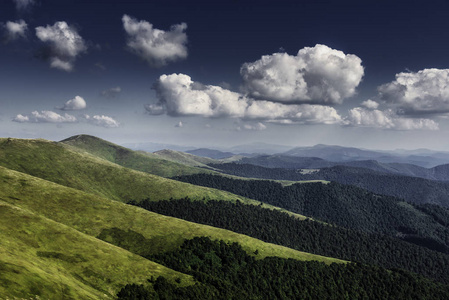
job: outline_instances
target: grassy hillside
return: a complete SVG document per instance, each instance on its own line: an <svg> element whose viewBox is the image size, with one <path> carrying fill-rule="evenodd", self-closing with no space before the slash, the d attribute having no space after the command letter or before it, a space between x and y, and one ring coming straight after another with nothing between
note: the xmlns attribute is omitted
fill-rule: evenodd
<svg viewBox="0 0 449 300"><path fill-rule="evenodd" d="M63 144L42 140L7 139L3 137L0 141L0 165L4 167L45 179L59 184L119 201L140 200L148 198L155 200L174 198L181 198L187 196L193 199L213 199L232 200L239 199L246 201L243 197L235 196L230 193L208 188L200 187L129 169L87 153L82 153L73 150Z"/></svg>
<svg viewBox="0 0 449 300"><path fill-rule="evenodd" d="M125 231L142 235L149 246L147 254L157 253L175 249L186 239L201 236L205 236L226 241L240 243L244 249L250 253L258 250L258 258L269 256L275 256L305 260L319 260L327 262L333 262L338 260L322 257L263 242L256 239L229 231L186 221L149 212L139 208L89 194L73 189L65 187L31 176L0 167L0 199L9 203L64 224L92 236L97 236L112 228L118 228L121 232Z"/></svg>
<svg viewBox="0 0 449 300"><path fill-rule="evenodd" d="M174 282L175 278L180 278L184 284L194 283L191 277L167 268L124 250L89 236L60 223L53 221L24 209L19 208L0 200L0 299L7 299L13 297L30 299L34 296L38 296L42 299L111 299L125 284L137 281L144 284L149 276L165 276Z"/></svg>
<svg viewBox="0 0 449 300"><path fill-rule="evenodd" d="M166 150L162 150L152 153L159 157L167 160L190 166L209 167L208 164L213 164L228 163L240 160L243 157L237 155L229 158L219 159L214 159L206 157L197 156L189 153L178 151L164 149Z"/></svg>
<svg viewBox="0 0 449 300"><path fill-rule="evenodd" d="M152 153L155 155L163 159L189 166L196 167L200 166L201 167L207 167L208 164L215 163L220 163L220 160L211 159L211 158L195 156L195 155L179 151L164 149L166 150L162 150Z"/></svg>
<svg viewBox="0 0 449 300"><path fill-rule="evenodd" d="M255 201L223 191L180 182L126 168L85 152L75 151L73 147L69 147L63 144L44 140L32 140L0 138L0 166L1 166L54 182L59 184L111 199L126 202L133 200L139 201L144 199L159 200L172 198L179 199L187 196L193 200L210 199L232 201L239 200L249 204L259 205L260 201ZM264 207L272 209L280 209L264 203ZM298 214L289 213L301 219L306 218Z"/></svg>
<svg viewBox="0 0 449 300"><path fill-rule="evenodd" d="M208 172L207 170L196 168L193 166L179 163L174 160L168 160L155 154L143 152L137 152L101 139L99 138L87 135L77 135L61 141L62 144L70 146L79 151L86 152L109 161L125 167L144 172L164 177L170 177L177 176L181 174L192 174Z"/></svg>

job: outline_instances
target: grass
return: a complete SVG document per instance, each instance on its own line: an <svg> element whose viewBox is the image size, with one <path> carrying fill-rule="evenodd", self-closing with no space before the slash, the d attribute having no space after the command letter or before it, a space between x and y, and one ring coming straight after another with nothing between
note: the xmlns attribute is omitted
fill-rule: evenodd
<svg viewBox="0 0 449 300"><path fill-rule="evenodd" d="M0 200L0 299L10 298L33 299L37 296L41 299L112 299L126 283L145 283L148 277L163 275L174 283L176 278L181 278L181 283L192 284L193 280L190 276L174 271L117 247L89 236L67 226Z"/></svg>
<svg viewBox="0 0 449 300"><path fill-rule="evenodd" d="M194 155L178 151L170 150L163 150L152 153L163 159L178 163L189 166L196 167L209 167L206 165L213 163L219 163L219 160L215 160L210 158L196 156Z"/></svg>
<svg viewBox="0 0 449 300"><path fill-rule="evenodd" d="M0 167L0 198L9 203L64 224L89 235L96 237L100 235L104 229L118 228L124 231L131 230L144 236L153 245L150 253L158 253L175 249L181 245L184 240L199 236L207 236L213 239L240 243L248 253L253 253L258 250L258 258L269 256L275 256L305 260L319 260L329 263L342 261L297 251L289 248L263 242L253 238L226 230L199 224L153 213L140 208L103 198L65 187L24 174Z"/></svg>

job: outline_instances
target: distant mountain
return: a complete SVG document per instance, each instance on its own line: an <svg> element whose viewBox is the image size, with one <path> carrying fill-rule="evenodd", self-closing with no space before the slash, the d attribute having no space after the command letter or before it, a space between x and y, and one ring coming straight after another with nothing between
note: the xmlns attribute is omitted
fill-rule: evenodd
<svg viewBox="0 0 449 300"><path fill-rule="evenodd" d="M358 160L342 162L335 162L315 157L300 157L280 155L260 155L262 156L248 157L244 157L234 162L241 164L248 164L270 168L299 169L318 169L329 168L337 166L342 166L360 168L371 170L380 173L395 175L401 175L421 178L440 181L449 181L449 164L437 166L432 168L426 168L412 164L400 163L384 163L373 160Z"/></svg>
<svg viewBox="0 0 449 300"><path fill-rule="evenodd" d="M279 180L300 181L321 180L332 181L344 184L357 186L378 194L393 196L412 202L419 204L431 203L449 207L449 182L445 181L438 181L415 177L383 173L364 168L360 168L338 165L330 168L314 169L304 169L298 170L294 169L272 168L267 168L248 164L227 163L223 164L215 164L211 166L228 174L242 177L266 179ZM449 166L444 166L438 171L442 178L444 171L449 170Z"/></svg>
<svg viewBox="0 0 449 300"><path fill-rule="evenodd" d="M253 154L274 154L284 152L289 150L293 147L289 146L272 144L259 142L255 142L255 143L246 144L234 146L230 148L227 149L227 151L238 154L244 154L242 153Z"/></svg>
<svg viewBox="0 0 449 300"><path fill-rule="evenodd" d="M383 156L386 154L378 152L369 150L360 149L351 147L346 147L331 145L327 145L319 144L312 147L297 147L290 150L282 153L284 155L290 156L309 157L316 157L336 162L356 160L364 160L375 159Z"/></svg>
<svg viewBox="0 0 449 300"><path fill-rule="evenodd" d="M197 156L206 157L214 159L222 159L231 157L235 155L234 153L229 152L225 152L217 150L205 148L198 148L200 149L190 150L186 151L186 153L192 154Z"/></svg>
<svg viewBox="0 0 449 300"><path fill-rule="evenodd" d="M426 150L412 151L398 150L397 152L393 151L378 151L368 150L351 147L344 147L340 146L319 144L312 147L297 147L285 152L279 154L287 156L312 157L316 157L335 162L342 162L364 160L375 160L384 163L401 163L412 164L428 168L443 164L449 163L449 153Z"/></svg>

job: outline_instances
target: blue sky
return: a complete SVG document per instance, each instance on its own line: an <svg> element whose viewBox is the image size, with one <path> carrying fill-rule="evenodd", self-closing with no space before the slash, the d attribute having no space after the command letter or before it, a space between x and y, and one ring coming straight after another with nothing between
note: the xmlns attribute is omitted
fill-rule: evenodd
<svg viewBox="0 0 449 300"><path fill-rule="evenodd" d="M263 142L297 146L321 143L384 149L424 147L445 150L449 149L448 133L449 91L449 17L449 2L443 1L141 1L1 0L0 23L0 136L58 140L80 133L92 134L118 143L153 142L203 146L229 146L252 142Z"/></svg>

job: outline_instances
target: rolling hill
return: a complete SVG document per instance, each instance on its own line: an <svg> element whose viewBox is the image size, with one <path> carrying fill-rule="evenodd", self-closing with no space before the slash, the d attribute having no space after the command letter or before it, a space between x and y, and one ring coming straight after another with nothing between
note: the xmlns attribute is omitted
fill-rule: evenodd
<svg viewBox="0 0 449 300"><path fill-rule="evenodd" d="M189 196L193 199L222 199L235 200L237 196L217 190L199 187L187 184L182 184L176 181L124 167L88 153L75 150L73 146L68 146L63 143L52 142L43 140L0 139L0 166L21 172L70 187L112 199L126 202L132 200L140 200L149 198L156 200Z"/></svg>
<svg viewBox="0 0 449 300"><path fill-rule="evenodd" d="M329 168L296 170L279 168L267 168L259 166L247 164L228 163L224 164L213 164L209 166L219 169L224 173L242 177L276 180L302 181L315 180L321 180L332 181L344 184L357 186L372 192L379 194L397 197L413 203L422 204L429 203L449 207L449 182L432 180L417 177L391 174L374 171L369 169L337 165ZM435 168L440 168L439 173L444 174L449 166L445 165Z"/></svg>
<svg viewBox="0 0 449 300"><path fill-rule="evenodd" d="M207 167L208 164L216 163L220 163L220 160L217 160L205 157L198 156L191 154L183 152L172 150L165 149L152 153L161 158L166 160L175 162L189 166L196 167L200 166L201 167Z"/></svg>
<svg viewBox="0 0 449 300"><path fill-rule="evenodd" d="M42 298L53 299L62 295L68 299L92 299L111 298L127 283L145 283L149 277L162 275L173 282L178 277L183 285L194 283L190 277L149 261L138 255L156 254L175 249L186 239L203 236L230 242L239 242L248 253L258 252L258 258L270 256L330 262L338 262L338 260L296 251L288 248L266 243L259 240L225 230L189 222L148 212L142 209L67 187L19 172L0 167L0 266L2 271L0 277L0 296L29 297L38 295ZM140 247L130 247L128 236L140 238ZM99 237L114 244L127 248L136 255L98 239ZM110 238L113 232L122 234L121 238Z"/></svg>
<svg viewBox="0 0 449 300"><path fill-rule="evenodd" d="M212 259L215 266L220 265L217 256L208 252L193 258L191 267L170 269L155 263L151 259L172 257L182 252L186 243L196 247L201 244L207 248L204 238L211 239L215 245L228 245L231 252L236 242L246 254L235 254L248 260L261 261L267 267L274 260L265 258L274 256L283 259L345 264L346 261L299 251L303 249L314 249L313 253L330 256L332 252L342 259L359 257L371 264L377 258L364 257L370 253L380 253L380 248L363 248L370 236L314 221L301 221L304 217L288 212L293 218L263 208L280 209L242 196L219 190L176 181L156 175L180 174L194 176L210 176L194 165L212 161L168 150L158 154L136 152L90 136L80 135L58 142L40 140L0 139L0 284L0 297L88 299L114 298L125 285L131 288L143 285L144 290L161 289L160 283L167 279L167 286L200 288L207 276L197 277L195 260ZM271 203L285 204L290 209L295 210L289 195L293 195L303 203L307 213L350 228L361 225L369 232L397 231L406 235L421 235L404 231L420 226L432 240L444 245L441 234L445 234L445 213L431 207L418 212L414 207L401 204L388 213L384 212L388 199L368 197L364 191L332 201L326 196L320 205L314 196L331 194L335 184L323 185L324 189L311 191L305 199L300 197L305 191L294 194L299 185L283 186L279 183L245 180L240 182L244 185L255 183L257 187L246 192L268 192L265 196L280 196ZM237 219L229 227L218 228L181 219L186 209L179 209L180 219L145 210L139 207L122 203L133 200L135 204L173 198L178 199L187 197L194 200L221 200L206 202L216 206L222 203L252 217L257 225L241 233L233 232ZM371 237L385 247L391 246L387 260L381 261L384 267L397 266L446 283L448 277L445 270L449 258L444 254L388 237ZM285 235L282 243L289 247L272 244L267 241L279 243L276 237L288 223L308 231L303 233L308 241L305 245L303 239L296 239L294 251ZM351 237L355 247L334 249L338 243L326 235L327 242L317 243L313 240L326 232ZM279 220L274 231L256 218L265 214L264 220ZM281 189L294 191L288 195L280 195L268 190L274 184ZM407 223L399 213L402 207L414 218ZM386 220L372 217L378 209L388 215ZM237 267L230 261L225 263L227 254L221 259L225 268ZM441 266L431 271L424 266L437 262ZM225 223L234 217L231 211L229 215L221 218ZM404 251L403 256L395 262L396 251ZM340 218L342 210L348 212L349 217ZM439 222L428 226L431 217ZM355 203L357 197L367 197L362 201ZM370 226L379 226L383 225L376 230L369 230ZM336 194L344 194L347 190L341 189ZM355 248L365 249L360 255ZM330 217L338 211L337 219ZM166 278L155 280L159 276Z"/></svg>
<svg viewBox="0 0 449 300"><path fill-rule="evenodd" d="M201 173L207 172L206 170L197 168L181 163L177 163L172 160L168 160L157 155L151 153L139 151L134 151L93 136L85 135L76 135L62 141L60 143L70 146L72 150L80 150L83 152L96 156L125 167L155 175L166 177L171 177L181 175Z"/></svg>
<svg viewBox="0 0 449 300"><path fill-rule="evenodd" d="M335 167L348 167L361 168L381 173L393 175L399 175L422 178L431 180L444 181L449 181L449 165L445 164L430 168L426 168L408 163L397 163L399 162L385 163L379 162L375 160L358 160L335 162L316 157L303 157L279 155L262 155L264 156L244 157L234 163L244 164L248 164L270 168L299 169L319 169ZM218 162L212 163L210 165L218 164Z"/></svg>
<svg viewBox="0 0 449 300"><path fill-rule="evenodd" d="M341 162L361 160L375 160L384 163L401 163L412 164L428 168L443 164L447 164L449 161L449 153L445 152L429 151L431 150L417 152L403 151L376 151L356 148L354 147L346 147L320 144L312 147L297 147L279 154L288 156L309 157L316 157L335 162Z"/></svg>
<svg viewBox="0 0 449 300"><path fill-rule="evenodd" d="M162 275L174 282L175 278L180 278L184 285L193 283L192 278L100 240L38 214L0 200L0 299L8 299L15 297L22 299L33 299L38 296L42 299L111 299L126 284L132 282L145 283L150 273L155 276Z"/></svg>

